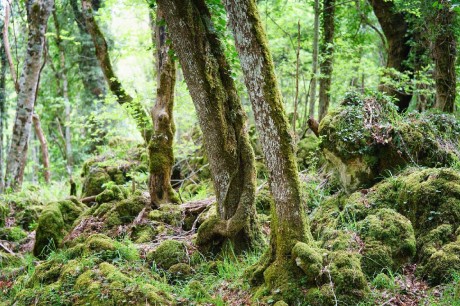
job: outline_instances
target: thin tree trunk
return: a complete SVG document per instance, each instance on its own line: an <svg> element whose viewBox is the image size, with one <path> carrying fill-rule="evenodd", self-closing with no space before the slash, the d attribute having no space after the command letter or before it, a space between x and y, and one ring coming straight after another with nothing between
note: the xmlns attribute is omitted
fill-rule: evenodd
<svg viewBox="0 0 460 306"><path fill-rule="evenodd" d="M435 38L433 43L432 56L435 64L434 75L436 87L436 97L435 108L447 112L453 113L455 109L456 87L456 60L457 44L456 37L454 32L455 12L451 7L451 2L446 0L441 0L439 3L440 7L434 9L434 14L431 28L435 31L434 36Z"/></svg>
<svg viewBox="0 0 460 306"><path fill-rule="evenodd" d="M50 183L51 174L50 171L49 155L47 141L40 122L39 117L37 114L33 114L33 123L35 131L35 133L40 143L42 158L44 169L44 178L46 183Z"/></svg>
<svg viewBox="0 0 460 306"><path fill-rule="evenodd" d="M316 91L317 83L318 66L319 32L319 26L320 4L320 0L314 0L314 31L313 40L312 63L312 77L310 85L309 109L309 118L315 118Z"/></svg>
<svg viewBox="0 0 460 306"><path fill-rule="evenodd" d="M67 167L67 171L70 177L72 177L73 157L72 145L71 140L71 108L68 90L68 83L66 63L65 55L65 51L63 43L60 32L60 26L57 17L56 8L53 11L53 16L56 33L56 44L58 48L59 54L59 64L60 68L58 74L60 78L61 90L62 95L64 103L65 128L64 132L65 146L65 151Z"/></svg>
<svg viewBox="0 0 460 306"><path fill-rule="evenodd" d="M2 193L4 189L4 145L4 132L6 119L6 77L7 61L3 36L5 32L3 28L7 25L4 21L0 21L2 29L2 37L0 49L0 103L0 193ZM2 5L4 10L8 4L2 1L0 5Z"/></svg>
<svg viewBox="0 0 460 306"><path fill-rule="evenodd" d="M404 13L397 12L394 2L385 0L368 0L372 6L375 14L380 24L385 36L388 46L388 55L386 67L390 70L394 69L398 72L405 73L403 72L412 71L405 63L408 59L411 48L409 44L411 37ZM390 85L380 84L380 90L394 97L398 100L397 104L400 112L405 111L408 107L412 98L412 94L404 92L395 88ZM392 77L391 70L387 74L388 77Z"/></svg>
<svg viewBox="0 0 460 306"><path fill-rule="evenodd" d="M140 132L147 144L150 140L152 135L152 130L151 121L147 113L144 109L140 102L132 98L125 90L114 72L108 50L108 46L104 36L96 22L96 21L93 15L92 3L87 0L82 0L82 13L85 21L86 27L92 38L95 48L96 56L110 90L116 96L117 100L120 105L127 105L128 111L134 119Z"/></svg>
<svg viewBox="0 0 460 306"><path fill-rule="evenodd" d="M298 288L298 281L302 276L302 272L296 264L292 254L293 247L299 242L308 242L311 237L309 226L305 217L305 209L301 203L299 181L292 136L283 105L282 97L276 80L273 62L257 8L255 0L224 0L230 27L232 29L247 88L252 105L256 125L270 175L269 182L275 205L272 209L270 248L254 271L254 281L261 281L263 274L267 290L277 289L287 296Z"/></svg>
<svg viewBox="0 0 460 306"><path fill-rule="evenodd" d="M7 0L4 7L4 25L2 30L3 40L3 44L5 49L6 55L10 69L11 77L14 83L14 85L16 92L19 92L19 85L18 81L15 67L11 53L11 50L9 42L9 32L10 6L9 2Z"/></svg>
<svg viewBox="0 0 460 306"><path fill-rule="evenodd" d="M211 218L199 227L197 243L201 248L210 248L214 245L219 247L226 241L230 241L237 251L259 246L261 234L256 222L255 199L255 177L254 154L250 144L246 128L246 117L218 36L213 27L210 14L204 0L159 0L157 2L167 23L175 52L178 56L186 82L196 108L200 125L203 132L204 143L210 166L218 207L218 216Z"/></svg>
<svg viewBox="0 0 460 306"><path fill-rule="evenodd" d="M19 91L17 105L16 117L14 123L10 148L7 161L5 184L6 188L11 188L16 189L21 187L23 178L23 166L26 162L28 143L32 121L32 117L38 84L41 65L41 60L44 50L45 35L47 22L54 5L54 0L28 0L26 4L28 15L29 30L26 57L25 55L23 70L19 82Z"/></svg>
<svg viewBox="0 0 460 306"><path fill-rule="evenodd" d="M150 175L149 182L149 188L152 206L158 207L162 204L169 203L178 203L179 201L171 185L171 178L172 168L174 164L173 143L175 129L173 116L174 98L174 93L176 77L176 67L174 59L170 55L170 49L167 40L168 35L166 29L162 12L157 8L156 15L156 23L153 19L152 14L150 15L152 27L152 32L154 32L154 43L156 47L157 89L156 102L151 113L154 130L153 136L149 144Z"/></svg>
<svg viewBox="0 0 460 306"><path fill-rule="evenodd" d="M335 18L335 0L324 0L323 7L323 16L322 21L323 35L321 45L321 50L322 60L320 64L321 75L319 91L319 121L321 121L327 113L329 108L331 97L331 86L333 67L334 40L335 24L334 20Z"/></svg>

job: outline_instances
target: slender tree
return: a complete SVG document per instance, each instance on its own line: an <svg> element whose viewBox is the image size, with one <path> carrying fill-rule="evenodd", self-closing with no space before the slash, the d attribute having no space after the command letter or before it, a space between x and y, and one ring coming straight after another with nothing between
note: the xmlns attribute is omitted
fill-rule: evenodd
<svg viewBox="0 0 460 306"><path fill-rule="evenodd" d="M401 73L412 72L412 69L406 64L411 50L411 47L409 43L412 37L406 17L404 13L398 11L395 5L394 1L380 0L368 0L373 8L374 13L377 17L386 39L388 47L387 62L386 66L389 71L387 72L387 76L391 78L393 69ZM380 90L396 98L399 111L404 111L408 108L413 94L399 90L392 85L384 84L380 84Z"/></svg>
<svg viewBox="0 0 460 306"><path fill-rule="evenodd" d="M31 130L32 118L37 90L38 90L39 76L41 68L41 60L44 50L45 35L47 22L54 5L54 0L26 0L28 28L27 50L24 60L24 66L19 81L19 89L16 113L16 117L14 123L10 149L8 154L5 181L5 187L15 189L21 187L22 183L24 166L26 161L29 136Z"/></svg>
<svg viewBox="0 0 460 306"><path fill-rule="evenodd" d="M249 142L246 126L246 117L218 36L214 29L209 10L204 0L158 0L158 5L162 12L167 23L174 50L178 56L184 76L197 111L199 122L203 132L204 144L208 158L217 201L218 215L208 220L199 227L197 243L200 247L219 246L228 241L232 242L237 251L259 245L261 236L256 222L255 199L255 171L253 150Z"/></svg>
<svg viewBox="0 0 460 306"><path fill-rule="evenodd" d="M152 120L154 127L154 132L149 144L150 175L149 182L149 187L152 205L157 207L164 203L179 202L171 185L171 173L174 162L173 145L173 141L175 130L173 117L174 97L174 91L176 76L176 67L175 62L170 53L170 48L167 42L168 35L161 10L157 9L156 14L156 23L151 15L152 32L154 33L153 42L156 46L157 89L156 98L156 102L151 112Z"/></svg>
<svg viewBox="0 0 460 306"><path fill-rule="evenodd" d="M435 64L434 75L436 87L436 95L435 108L448 112L454 112L455 108L456 88L456 69L457 47L457 40L455 35L454 24L456 16L455 12L451 7L451 1L444 0L440 0L437 7L431 10L430 27L433 39L432 50L432 57Z"/></svg>
<svg viewBox="0 0 460 306"><path fill-rule="evenodd" d="M112 65L108 50L108 46L106 40L95 19L93 13L92 3L87 0L82 0L82 13L88 33L90 33L92 39L95 47L95 52L106 81L111 92L116 96L117 100L120 105L126 105L129 112L133 118L134 118L138 128L146 143L150 141L152 134L152 130L151 121L147 113L144 109L140 102L136 100L126 92L114 71Z"/></svg>
<svg viewBox="0 0 460 306"><path fill-rule="evenodd" d="M224 0L230 27L234 35L236 46L244 76L245 82L253 108L255 120L269 173L269 182L275 205L272 211L270 249L263 257L260 263L254 269L254 281L261 281L263 276L268 290L279 288L287 289L282 295L289 295L289 291L298 289L297 282L302 276L302 272L297 266L292 254L293 247L298 243L307 243L311 238L308 222L305 217L305 209L301 202L297 167L293 142L293 138L285 112L281 95L275 75L274 66L255 0Z"/></svg>
<svg viewBox="0 0 460 306"><path fill-rule="evenodd" d="M0 25L2 36L0 48L0 111L0 193L2 193L4 188L4 167L3 169L4 161L4 132L6 119L6 76L7 62L5 49L3 35L6 24L4 19L0 20ZM0 1L0 11L5 11L5 8L8 4L3 1Z"/></svg>
<svg viewBox="0 0 460 306"><path fill-rule="evenodd" d="M53 11L53 18L56 34L55 42L58 50L59 56L59 71L57 74L60 79L60 92L62 96L64 103L64 129L65 155L67 167L66 166L69 177L72 177L73 159L72 145L71 126L71 108L69 96L69 86L67 74L66 59L65 50L63 42L61 35L61 30L57 14L56 7Z"/></svg>
<svg viewBox="0 0 460 306"><path fill-rule="evenodd" d="M324 0L322 14L322 30L321 53L322 59L320 65L321 76L320 80L319 97L319 120L321 121L327 113L330 104L331 96L330 90L331 89L333 66L334 43L335 21L335 0Z"/></svg>
<svg viewBox="0 0 460 306"><path fill-rule="evenodd" d="M320 5L320 0L314 0L314 31L313 40L312 63L312 77L310 86L309 101L309 114L310 118L315 118L316 90L317 85L318 69L319 35L319 27Z"/></svg>

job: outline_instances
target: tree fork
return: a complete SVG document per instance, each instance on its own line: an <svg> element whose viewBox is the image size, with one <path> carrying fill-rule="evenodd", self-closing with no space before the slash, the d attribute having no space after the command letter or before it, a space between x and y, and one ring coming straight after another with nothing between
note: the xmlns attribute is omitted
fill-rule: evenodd
<svg viewBox="0 0 460 306"><path fill-rule="evenodd" d="M218 215L206 221L198 230L197 244L201 248L216 244L218 249L228 242L232 243L236 251L240 251L260 246L262 237L256 222L255 197L255 169L254 154L250 145L245 123L246 118L219 39L212 25L211 16L204 0L158 0L158 5L162 12L169 28L174 50L177 54L183 70L184 76L196 108L200 125L203 132L204 144L210 164L211 173L216 195Z"/></svg>

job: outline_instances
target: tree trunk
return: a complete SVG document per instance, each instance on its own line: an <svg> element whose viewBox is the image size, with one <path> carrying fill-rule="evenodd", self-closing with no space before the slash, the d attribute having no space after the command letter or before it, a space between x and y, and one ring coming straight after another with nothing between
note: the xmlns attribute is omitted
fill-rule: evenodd
<svg viewBox="0 0 460 306"><path fill-rule="evenodd" d="M432 52L432 56L435 64L434 75L436 87L436 97L435 108L447 112L453 113L455 110L456 86L456 70L455 70L457 46L456 37L454 32L455 12L451 7L451 2L446 0L441 0L439 2L440 8L434 8L431 27L434 31L434 39Z"/></svg>
<svg viewBox="0 0 460 306"><path fill-rule="evenodd" d="M299 281L302 276L302 271L298 268L292 255L292 248L299 242L308 242L311 237L309 226L305 217L305 209L301 203L297 167L293 142L293 138L285 112L281 95L275 75L274 66L255 0L225 0L229 24L233 32L237 49L244 74L245 82L252 105L256 125L270 175L269 182L275 205L272 209L270 248L254 271L254 281L261 281L263 275L267 290L278 289L283 296L288 296L299 288ZM287 298L286 303L291 301Z"/></svg>
<svg viewBox="0 0 460 306"><path fill-rule="evenodd" d="M16 117L14 123L12 137L7 162L5 181L6 188L11 188L16 189L21 187L23 176L23 165L26 161L28 142L31 128L34 105L38 84L41 67L41 59L43 54L46 28L47 22L54 5L54 0L28 0L26 4L28 16L27 17L29 28L26 56L25 55L23 70L19 82L19 91L17 104Z"/></svg>
<svg viewBox="0 0 460 306"><path fill-rule="evenodd" d="M128 111L134 119L146 143L150 141L152 134L152 130L150 118L139 101L132 98L125 90L113 70L108 50L108 46L104 36L96 22L96 21L93 15L92 3L87 0L82 0L82 13L85 21L86 27L92 38L95 48L96 56L110 90L116 96L117 100L120 105L126 105Z"/></svg>
<svg viewBox="0 0 460 306"><path fill-rule="evenodd" d="M312 77L310 86L309 109L309 118L315 118L316 90L317 85L318 69L318 65L319 31L319 26L320 4L320 0L314 0L314 33L313 40L312 63Z"/></svg>
<svg viewBox="0 0 460 306"><path fill-rule="evenodd" d="M410 45L408 44L411 39L411 35L409 32L409 27L406 21L405 15L396 11L395 5L393 1L381 0L369 0L375 14L380 24L386 38L388 47L387 69L394 69L398 72L402 73L412 70L405 63L409 56L411 49ZM394 97L398 100L397 104L400 112L405 111L408 107L412 98L412 94L410 93L403 92L389 85L381 84L380 86L380 90ZM392 76L391 70L387 74L388 78Z"/></svg>
<svg viewBox="0 0 460 306"><path fill-rule="evenodd" d="M59 56L59 64L60 68L58 74L60 78L61 90L62 95L64 103L65 128L64 130L65 150L65 154L67 167L67 171L70 177L72 177L73 157L72 145L71 140L71 106L70 104L67 73L65 54L65 51L63 43L60 32L60 26L57 17L56 8L53 11L53 16L56 34L56 44L58 48Z"/></svg>
<svg viewBox="0 0 460 306"><path fill-rule="evenodd" d="M335 0L324 0L323 7L323 16L322 21L323 35L321 45L321 52L322 60L320 64L321 75L319 93L319 121L321 121L327 113L329 108L331 97L331 81L333 69L332 65L333 65L334 40L335 24L334 20L335 18Z"/></svg>
<svg viewBox="0 0 460 306"><path fill-rule="evenodd" d="M0 21L2 29L2 36L0 50L0 112L0 195L4 189L4 167L3 169L4 161L4 134L6 118L6 77L7 61L5 49L3 36L5 32L3 28L7 25L4 21ZM1 3L5 6L4 2Z"/></svg>
<svg viewBox="0 0 460 306"><path fill-rule="evenodd" d="M35 131L35 133L40 143L40 145L42 156L42 160L44 168L44 177L46 184L50 183L51 174L50 172L50 168L49 155L47 142L40 122L39 117L37 114L33 114L33 123Z"/></svg>
<svg viewBox="0 0 460 306"><path fill-rule="evenodd" d="M225 242L230 241L234 246L236 251L258 246L261 240L260 230L256 223L255 196L255 176L254 155L249 140L246 128L246 117L218 36L213 27L210 14L204 0L159 0L157 2L167 23L175 52L178 56L186 82L196 108L200 125L203 132L204 143L210 166L218 207L218 216L208 219L198 230L197 245L202 248L219 247Z"/></svg>
<svg viewBox="0 0 460 306"><path fill-rule="evenodd" d="M154 32L154 43L156 47L157 89L156 101L151 113L154 130L152 138L149 144L150 175L149 182L149 188L152 206L158 207L162 204L171 203L178 203L179 201L171 185L171 174L174 163L173 144L175 129L173 117L174 97L174 92L176 76L176 68L174 59L169 55L170 49L166 39L168 35L164 23L164 19L161 11L157 8L156 15L156 23L153 19L151 14L152 31Z"/></svg>

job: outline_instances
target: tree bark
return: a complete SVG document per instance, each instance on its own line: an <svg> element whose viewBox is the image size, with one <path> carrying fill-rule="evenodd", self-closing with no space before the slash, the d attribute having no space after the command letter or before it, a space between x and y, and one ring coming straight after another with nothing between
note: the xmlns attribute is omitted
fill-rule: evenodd
<svg viewBox="0 0 460 306"><path fill-rule="evenodd" d="M153 42L156 46L157 89L156 102L151 112L152 120L154 127L153 135L149 145L150 175L149 182L149 188L152 206L157 207L163 204L170 203L178 203L179 201L171 185L171 178L172 168L174 164L173 143L175 129L173 116L174 98L174 92L176 77L176 67L175 62L170 54L170 49L167 42L168 36L162 12L157 8L156 15L156 21L154 21L151 14L152 32L154 32Z"/></svg>
<svg viewBox="0 0 460 306"><path fill-rule="evenodd" d="M393 1L381 0L369 0L375 14L381 26L388 44L388 48L387 69L394 69L398 72L402 73L413 70L407 66L405 62L408 58L411 50L409 43L411 39L411 35L409 32L409 27L404 14L396 11L395 5ZM379 86L380 90L394 97L398 100L397 104L400 112L404 111L408 108L413 94L404 92L389 85L382 84ZM392 77L391 72L386 73L388 77Z"/></svg>
<svg viewBox="0 0 460 306"><path fill-rule="evenodd" d="M50 169L49 153L46 138L40 123L39 117L37 114L33 114L32 118L35 131L35 133L40 143L41 152L42 156L42 160L44 169L44 177L46 184L50 183L51 176Z"/></svg>
<svg viewBox="0 0 460 306"><path fill-rule="evenodd" d="M298 281L302 276L302 271L298 268L292 255L292 248L299 242L308 242L311 236L300 197L300 188L292 133L283 106L282 98L275 75L274 66L255 0L224 0L230 27L232 29L243 72L246 85L252 105L256 124L269 173L269 182L275 205L272 209L270 248L261 261L254 269L254 276L253 281L262 281L263 274L267 291L277 288L286 296L298 289Z"/></svg>
<svg viewBox="0 0 460 306"><path fill-rule="evenodd" d="M19 92L19 85L17 77L17 75L15 67L11 53L10 49L11 50L9 42L9 31L10 5L8 1L5 3L4 12L4 25L2 29L3 41L4 48L6 53L6 58L7 58L10 69L11 77L13 81L16 92Z"/></svg>
<svg viewBox="0 0 460 306"><path fill-rule="evenodd" d="M334 23L335 15L335 0L324 0L323 7L323 14L322 21L323 35L321 45L321 52L322 60L320 65L321 74L319 92L319 122L326 116L329 108L331 97L331 86L333 67L334 42L335 22Z"/></svg>
<svg viewBox="0 0 460 306"><path fill-rule="evenodd" d="M434 75L436 87L436 95L435 108L447 112L453 113L455 110L456 86L456 70L455 70L457 46L456 37L454 31L455 11L451 9L451 2L446 0L441 0L439 2L440 8L434 8L432 19L432 24L430 28L434 31L433 35L434 37L432 52L432 56L435 64Z"/></svg>
<svg viewBox="0 0 460 306"><path fill-rule="evenodd" d="M108 46L104 36L96 22L96 21L93 15L92 3L87 0L82 0L82 13L85 21L86 27L92 38L95 48L96 56L110 90L116 97L119 104L127 106L128 111L134 119L146 143L150 141L152 134L152 128L150 119L140 102L132 98L125 90L114 72L108 50Z"/></svg>
<svg viewBox="0 0 460 306"><path fill-rule="evenodd" d="M309 118L315 118L316 91L317 84L318 70L319 32L319 26L320 4L320 0L314 0L314 34L313 39L312 62L312 77L310 86L309 109Z"/></svg>
<svg viewBox="0 0 460 306"><path fill-rule="evenodd" d="M218 206L218 215L206 221L198 230L197 245L202 248L208 248L214 246L221 247L224 242L231 242L237 251L259 246L261 239L260 230L256 223L255 198L255 177L254 154L250 144L246 127L246 117L218 36L213 27L210 14L204 0L158 0L158 4L170 29L169 33L173 43L174 50L178 56L186 82L196 108L200 125L203 132L204 144L208 158Z"/></svg>
<svg viewBox="0 0 460 306"><path fill-rule="evenodd" d="M5 34L4 27L6 26L6 22L4 20L0 20L0 25L2 29L2 36L0 50L0 112L0 195L4 189L4 152L4 134L6 118L6 77L7 61L4 42L3 38ZM2 6L8 6L2 1L0 5ZM6 9L5 7L2 8Z"/></svg>
<svg viewBox="0 0 460 306"><path fill-rule="evenodd" d="M26 161L28 144L32 121L32 117L35 99L38 88L38 84L41 67L41 60L44 49L45 35L47 22L54 5L54 0L29 0L26 2L27 12L27 17L29 28L27 47L23 68L19 82L19 91L17 104L16 117L14 123L10 149L8 155L5 179L5 187L16 189L21 187L23 176L23 165Z"/></svg>
<svg viewBox="0 0 460 306"><path fill-rule="evenodd" d="M58 74L61 81L61 91L64 103L64 108L65 126L64 130L65 150L65 154L67 167L67 171L70 177L72 177L73 159L73 155L71 137L71 107L70 103L69 94L67 72L65 55L65 51L61 35L60 27L56 11L54 8L53 12L53 16L56 34L56 39L55 39L59 54L59 64L60 68Z"/></svg>

